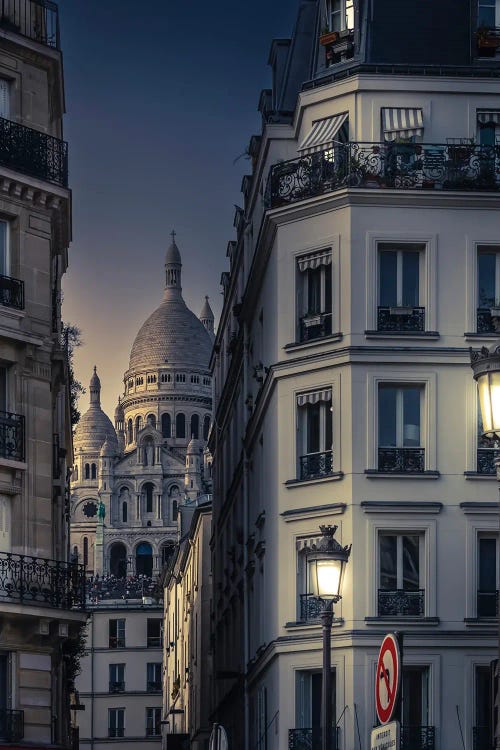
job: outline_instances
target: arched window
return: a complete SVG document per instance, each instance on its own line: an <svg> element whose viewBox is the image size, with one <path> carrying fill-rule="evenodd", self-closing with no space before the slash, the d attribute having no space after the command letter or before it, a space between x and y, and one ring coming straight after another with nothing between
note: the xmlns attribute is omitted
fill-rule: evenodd
<svg viewBox="0 0 500 750"><path fill-rule="evenodd" d="M151 578L153 569L153 563L152 548L149 543L144 542L139 544L136 550L136 575L145 575Z"/></svg>
<svg viewBox="0 0 500 750"><path fill-rule="evenodd" d="M143 466L154 466L154 445L153 441L148 439L144 441L142 448L143 456Z"/></svg>
<svg viewBox="0 0 500 750"><path fill-rule="evenodd" d="M88 538L84 536L83 541L83 562L84 566L88 566Z"/></svg>
<svg viewBox="0 0 500 750"><path fill-rule="evenodd" d="M175 521L177 520L178 510L178 502L177 500L173 500L172 507L172 520Z"/></svg>
<svg viewBox="0 0 500 750"><path fill-rule="evenodd" d="M96 468L96 464L92 462L91 467L91 479L95 480L97 476Z"/></svg>
<svg viewBox="0 0 500 750"><path fill-rule="evenodd" d="M207 415L204 417L203 428L203 438L204 440L208 440L208 436L210 427L210 417L211 416Z"/></svg>
<svg viewBox="0 0 500 750"><path fill-rule="evenodd" d="M136 417L135 423L136 435L142 428L142 419L139 415L138 417Z"/></svg>
<svg viewBox="0 0 500 750"><path fill-rule="evenodd" d="M125 546L121 543L116 543L111 547L110 554L110 570L111 574L118 578L125 578L127 573L127 554Z"/></svg>
<svg viewBox="0 0 500 750"><path fill-rule="evenodd" d="M86 463L84 469L85 478L87 481L90 477L90 467L88 463Z"/></svg>
<svg viewBox="0 0 500 750"><path fill-rule="evenodd" d="M185 415L182 413L178 413L176 417L176 438L185 438L186 434L185 425Z"/></svg>
<svg viewBox="0 0 500 750"><path fill-rule="evenodd" d="M164 544L161 549L161 555L162 565L166 565L171 559L175 551L175 544L172 540Z"/></svg>
<svg viewBox="0 0 500 750"><path fill-rule="evenodd" d="M78 547L75 545L73 548L72 561L74 562L78 562L78 558L79 556L78 551Z"/></svg>
<svg viewBox="0 0 500 750"><path fill-rule="evenodd" d="M128 508L127 503L125 500L122 505L122 522L126 523L128 519Z"/></svg>
<svg viewBox="0 0 500 750"><path fill-rule="evenodd" d="M147 482L144 486L145 501L146 509L146 513L153 513L153 498L154 486L151 482Z"/></svg>
<svg viewBox="0 0 500 750"><path fill-rule="evenodd" d="M73 471L73 477L74 481L78 481L78 466L75 465Z"/></svg>
<svg viewBox="0 0 500 750"><path fill-rule="evenodd" d="M147 417L146 422L154 428L156 428L156 418L154 414L149 414Z"/></svg>
<svg viewBox="0 0 500 750"><path fill-rule="evenodd" d="M191 437L197 439L199 438L199 415L194 413L191 417L191 430L190 428Z"/></svg>
<svg viewBox="0 0 500 750"><path fill-rule="evenodd" d="M162 434L164 438L171 438L171 419L170 414L166 413L161 415Z"/></svg>
<svg viewBox="0 0 500 750"><path fill-rule="evenodd" d="M129 419L128 422L128 443L132 443L133 441L133 424L132 419Z"/></svg>
<svg viewBox="0 0 500 750"><path fill-rule="evenodd" d="M172 512L172 521L176 521L178 512L179 491L178 487L174 485L170 489L169 495L170 495L172 506L171 504Z"/></svg>

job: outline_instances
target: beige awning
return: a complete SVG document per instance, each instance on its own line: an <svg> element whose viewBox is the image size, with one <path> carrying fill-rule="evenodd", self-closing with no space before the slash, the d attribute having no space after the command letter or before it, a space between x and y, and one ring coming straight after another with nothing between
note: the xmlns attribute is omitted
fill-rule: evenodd
<svg viewBox="0 0 500 750"><path fill-rule="evenodd" d="M477 112L477 121L483 125L491 123L496 125L500 125L500 110L482 110Z"/></svg>
<svg viewBox="0 0 500 750"><path fill-rule="evenodd" d="M322 265L330 265L332 261L331 250L329 250L313 253L298 258L298 266L301 273L309 269L315 269Z"/></svg>
<svg viewBox="0 0 500 750"><path fill-rule="evenodd" d="M331 388L321 390L304 393L297 395L297 406L303 406L307 404L315 404L319 402L326 402L331 401L332 397L332 392Z"/></svg>
<svg viewBox="0 0 500 750"><path fill-rule="evenodd" d="M423 135L423 112L421 108L382 108L382 125L385 141L393 141L399 138L406 138Z"/></svg>
<svg viewBox="0 0 500 750"><path fill-rule="evenodd" d="M304 155L317 152L331 147L336 135L348 117L348 112L337 115L314 122L310 131L299 146L298 151L301 155Z"/></svg>

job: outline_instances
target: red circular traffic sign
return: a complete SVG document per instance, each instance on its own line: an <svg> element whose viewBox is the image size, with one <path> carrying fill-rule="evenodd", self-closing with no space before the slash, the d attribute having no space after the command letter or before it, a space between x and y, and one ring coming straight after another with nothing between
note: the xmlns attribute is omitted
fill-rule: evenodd
<svg viewBox="0 0 500 750"><path fill-rule="evenodd" d="M395 636L391 634L387 634L384 639L381 646L378 659L375 687L375 696L377 715L381 723L385 724L391 720L394 712L399 694L401 675L401 662L399 645Z"/></svg>

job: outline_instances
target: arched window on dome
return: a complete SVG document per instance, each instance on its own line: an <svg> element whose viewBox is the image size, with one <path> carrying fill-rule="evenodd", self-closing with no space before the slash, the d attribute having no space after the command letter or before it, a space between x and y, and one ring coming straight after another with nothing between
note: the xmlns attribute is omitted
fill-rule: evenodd
<svg viewBox="0 0 500 750"><path fill-rule="evenodd" d="M169 413L163 413L161 417L162 434L164 438L171 438L171 418Z"/></svg>
<svg viewBox="0 0 500 750"><path fill-rule="evenodd" d="M176 438L186 438L186 432L185 415L182 413L178 413L176 417Z"/></svg>
<svg viewBox="0 0 500 750"><path fill-rule="evenodd" d="M90 467L88 463L86 463L84 467L84 475L86 480L90 479Z"/></svg>
<svg viewBox="0 0 500 750"><path fill-rule="evenodd" d="M145 497L145 509L146 513L153 513L153 498L154 486L152 482L148 482L144 485L143 489Z"/></svg>
<svg viewBox="0 0 500 750"><path fill-rule="evenodd" d="M83 541L83 562L84 566L88 566L88 538L84 536Z"/></svg>
<svg viewBox="0 0 500 750"><path fill-rule="evenodd" d="M205 441L208 440L209 431L210 427L210 417L209 415L205 415L203 425L203 438Z"/></svg>
<svg viewBox="0 0 500 750"><path fill-rule="evenodd" d="M190 430L190 434L191 438L199 439L199 415L194 413L191 417Z"/></svg>
<svg viewBox="0 0 500 750"><path fill-rule="evenodd" d="M123 523L127 523L128 519L128 506L126 501L125 500L122 504L122 521Z"/></svg>
<svg viewBox="0 0 500 750"><path fill-rule="evenodd" d="M97 464L93 463L91 465L91 479L95 480L97 477L97 472L96 465Z"/></svg>
<svg viewBox="0 0 500 750"><path fill-rule="evenodd" d="M128 443L132 443L133 441L133 423L132 419L128 419L128 425L127 429L128 433Z"/></svg>
<svg viewBox="0 0 500 750"><path fill-rule="evenodd" d="M78 467L76 464L73 469L73 477L74 481L78 481Z"/></svg>
<svg viewBox="0 0 500 750"><path fill-rule="evenodd" d="M142 417L138 416L135 421L135 426L136 438L139 431L142 430Z"/></svg>
<svg viewBox="0 0 500 750"><path fill-rule="evenodd" d="M170 488L169 492L171 503L171 517L172 521L177 521L179 499L180 495L179 488L175 485Z"/></svg>

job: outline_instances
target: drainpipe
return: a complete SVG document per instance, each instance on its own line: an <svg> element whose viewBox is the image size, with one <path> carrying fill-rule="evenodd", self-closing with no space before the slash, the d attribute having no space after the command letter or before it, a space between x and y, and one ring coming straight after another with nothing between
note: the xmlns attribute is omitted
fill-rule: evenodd
<svg viewBox="0 0 500 750"><path fill-rule="evenodd" d="M249 561L248 549L249 523L249 506L248 469L249 461L245 442L246 424L247 419L245 402L247 397L248 389L248 328L246 322L243 322L243 383L242 406L243 444L243 510L244 568L243 583L244 659L244 749L250 748L250 713L247 669L250 658L249 629L249 591L247 569Z"/></svg>

